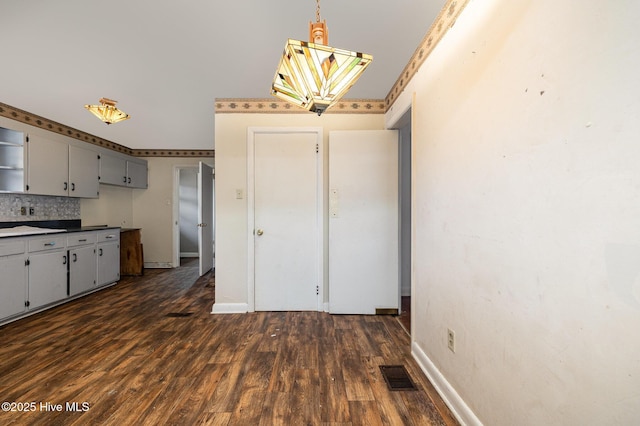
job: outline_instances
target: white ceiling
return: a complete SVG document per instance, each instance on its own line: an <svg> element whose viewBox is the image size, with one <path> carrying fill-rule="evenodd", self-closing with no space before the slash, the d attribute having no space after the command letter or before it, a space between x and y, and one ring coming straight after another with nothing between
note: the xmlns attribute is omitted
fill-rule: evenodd
<svg viewBox="0 0 640 426"><path fill-rule="evenodd" d="M269 98L270 84L287 38L308 40L308 23L315 19L316 4L315 0L179 0L1 0L0 9L0 102L16 107L134 149L212 149L214 136L214 99L219 98ZM375 59L346 97L381 99L386 96L444 4L446 0L321 0L321 17L328 22L329 44L335 47L372 54ZM108 126L98 120L82 107L88 103L95 104L102 97L118 100L118 107L131 115L131 120Z"/></svg>

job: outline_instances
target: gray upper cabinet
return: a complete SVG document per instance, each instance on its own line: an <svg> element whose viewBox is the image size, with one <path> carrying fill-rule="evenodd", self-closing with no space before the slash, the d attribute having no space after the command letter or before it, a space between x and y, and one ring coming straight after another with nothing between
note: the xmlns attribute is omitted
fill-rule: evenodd
<svg viewBox="0 0 640 426"><path fill-rule="evenodd" d="M52 140L36 135L29 135L27 138L27 160L26 164L27 176L25 192L32 194L59 196L67 196L69 184L68 179L68 144Z"/></svg>
<svg viewBox="0 0 640 426"><path fill-rule="evenodd" d="M126 186L126 159L122 157L103 152L100 154L99 167L99 182L105 184Z"/></svg>
<svg viewBox="0 0 640 426"><path fill-rule="evenodd" d="M127 161L127 185L131 187L138 188L148 188L148 173L147 166L148 165L132 161Z"/></svg>
<svg viewBox="0 0 640 426"><path fill-rule="evenodd" d="M85 198L99 198L99 183L126 187L147 189L148 185L148 169L146 160L113 151L69 138L56 135L49 136L36 128L32 133L30 126L18 124L19 130L0 127L0 192L18 193ZM5 125L6 120L0 118L0 124Z"/></svg>
<svg viewBox="0 0 640 426"><path fill-rule="evenodd" d="M24 144L25 136L23 132L13 130L0 127L0 192L20 192L24 191L24 183L25 179L24 174Z"/></svg>
<svg viewBox="0 0 640 426"><path fill-rule="evenodd" d="M100 174L99 183L144 189L148 187L147 168L147 164L145 160L138 160L127 156L102 152L100 155Z"/></svg>
<svg viewBox="0 0 640 426"><path fill-rule="evenodd" d="M99 193L99 161L98 154L94 151L84 147L69 145L69 190L68 195L72 197L93 198L97 198Z"/></svg>
<svg viewBox="0 0 640 426"><path fill-rule="evenodd" d="M94 198L98 198L98 156L95 151L84 147L47 139L38 135L29 135L27 141L27 184L25 189L27 193L44 195Z"/></svg>

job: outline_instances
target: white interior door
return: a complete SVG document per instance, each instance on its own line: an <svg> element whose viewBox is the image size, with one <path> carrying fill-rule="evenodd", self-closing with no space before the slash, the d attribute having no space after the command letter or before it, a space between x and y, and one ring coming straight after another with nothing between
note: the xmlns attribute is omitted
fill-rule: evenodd
<svg viewBox="0 0 640 426"><path fill-rule="evenodd" d="M318 132L273 131L253 133L253 149L254 153L253 182L253 216L252 242L254 254L254 310L273 311L318 310L320 297L319 226L319 192Z"/></svg>
<svg viewBox="0 0 640 426"><path fill-rule="evenodd" d="M339 314L375 314L377 309L399 309L399 296L398 241L399 237L398 218L398 134L396 130L386 131L338 131L330 133L329 148L329 312Z"/></svg>
<svg viewBox="0 0 640 426"><path fill-rule="evenodd" d="M213 263L213 168L201 162L199 163L198 184L198 235L199 257L199 272L201 276L213 268Z"/></svg>

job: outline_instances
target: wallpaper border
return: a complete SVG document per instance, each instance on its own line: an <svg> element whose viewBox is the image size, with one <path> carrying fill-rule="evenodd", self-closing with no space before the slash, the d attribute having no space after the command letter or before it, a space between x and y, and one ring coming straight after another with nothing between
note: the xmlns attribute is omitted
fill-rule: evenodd
<svg viewBox="0 0 640 426"><path fill-rule="evenodd" d="M311 113L292 104L274 97L275 98L250 98L246 99L238 98L215 98L215 113L283 113L290 114L294 113L311 114ZM334 114L338 113L349 114L385 114L385 105L383 99L346 99L326 110L325 114Z"/></svg>

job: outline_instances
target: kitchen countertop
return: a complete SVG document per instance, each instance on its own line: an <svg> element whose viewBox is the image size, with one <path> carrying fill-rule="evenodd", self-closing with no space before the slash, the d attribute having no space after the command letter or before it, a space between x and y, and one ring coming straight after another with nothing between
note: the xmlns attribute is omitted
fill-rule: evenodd
<svg viewBox="0 0 640 426"><path fill-rule="evenodd" d="M13 237L39 235L59 234L92 231L107 229L117 229L120 227L114 226L101 225L93 226L81 226L80 220L64 220L60 221L34 221L12 222L0 222L0 239Z"/></svg>

